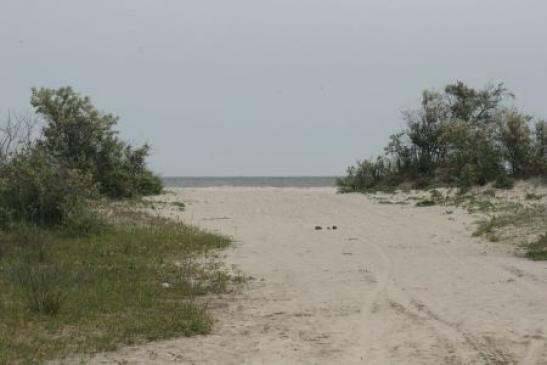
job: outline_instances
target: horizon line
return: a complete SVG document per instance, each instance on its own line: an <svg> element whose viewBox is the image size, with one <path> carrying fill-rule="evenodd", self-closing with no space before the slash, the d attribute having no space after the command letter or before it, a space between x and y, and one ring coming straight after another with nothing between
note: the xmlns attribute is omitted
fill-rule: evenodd
<svg viewBox="0 0 547 365"><path fill-rule="evenodd" d="M171 175L169 176L159 176L162 178L329 178L342 177L342 175L216 175L218 176L210 175Z"/></svg>

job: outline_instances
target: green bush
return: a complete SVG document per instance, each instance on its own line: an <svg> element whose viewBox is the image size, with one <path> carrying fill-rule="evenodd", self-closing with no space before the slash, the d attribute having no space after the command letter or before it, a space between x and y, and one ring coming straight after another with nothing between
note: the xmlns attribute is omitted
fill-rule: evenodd
<svg viewBox="0 0 547 365"><path fill-rule="evenodd" d="M111 198L123 198L162 193L162 181L147 168L146 161L150 149L148 145L134 148L120 140L113 128L118 120L115 116L99 112L92 104L88 97L83 97L67 87L58 89L33 89L31 103L45 122L41 135L34 142L29 136L23 144L13 140L13 129L24 135L20 129L29 128L24 124L14 126L8 121L7 127L0 130L0 139L3 147L0 159L0 229L8 229L13 225L26 222L43 227L61 226L68 232L79 235L91 233L101 228L101 222L89 206L89 199L99 198L99 193ZM18 148L7 148L14 143Z"/></svg>
<svg viewBox="0 0 547 365"><path fill-rule="evenodd" d="M87 236L99 233L105 229L108 225L100 214L94 209L87 207L82 207L79 209L73 210L68 214L61 227L64 233L69 236L74 237Z"/></svg>
<svg viewBox="0 0 547 365"><path fill-rule="evenodd" d="M387 182L390 168L381 157L374 161L368 161L370 160L359 161L356 166L349 167L347 171L348 175L344 178L338 179L337 184L341 191L364 191L378 188L381 182ZM382 185L386 186L389 185L385 183Z"/></svg>
<svg viewBox="0 0 547 365"><path fill-rule="evenodd" d="M162 189L162 181L146 167L146 160L150 149L148 145L137 148L132 147L119 139L114 127L118 121L118 117L100 112L95 108L88 97L83 97L76 93L69 87L57 89L33 89L31 103L38 114L44 118L46 124L43 130L43 137L38 141L40 146L52 157L65 167L79 171L83 174L89 175L97 186L100 192L112 198L125 198L140 195L158 194Z"/></svg>
<svg viewBox="0 0 547 365"><path fill-rule="evenodd" d="M547 182L547 121L538 121L535 126L533 156L533 168L532 175L539 176L543 177Z"/></svg>
<svg viewBox="0 0 547 365"><path fill-rule="evenodd" d="M154 195L161 194L163 190L163 183L160 177L156 176L151 171L145 170L139 173L135 179L135 190L139 193L145 195Z"/></svg>
<svg viewBox="0 0 547 365"><path fill-rule="evenodd" d="M542 121L536 122L529 116L504 105L504 101L513 96L500 84L477 91L460 82L446 86L444 92L424 91L420 108L404 112L403 117L407 124L406 129L391 136L385 151L386 155L375 160L360 162L348 168L347 176L338 180L339 190L343 192L377 189L387 186L391 187L404 183L421 189L437 185L457 185L464 191L473 186L482 185L497 179L504 188L512 186L505 177L497 178L501 175L509 174L509 178L525 178L533 176L547 176L547 123Z"/></svg>
<svg viewBox="0 0 547 365"><path fill-rule="evenodd" d="M525 177L529 176L533 169L533 158L534 152L532 138L533 138L529 124L532 118L515 111L509 111L501 115L499 131L499 139L501 146L501 151L511 170L511 175L517 177Z"/></svg>
<svg viewBox="0 0 547 365"><path fill-rule="evenodd" d="M89 209L88 200L96 196L96 191L90 177L77 170L65 168L54 160L41 148L33 148L19 152L4 165L0 169L0 214L2 219L0 225L5 229L14 224L25 222L47 227L58 226L69 223L69 217L84 213Z"/></svg>
<svg viewBox="0 0 547 365"><path fill-rule="evenodd" d="M121 144L119 149L115 149L108 155L108 161L101 159L98 180L99 189L101 193L112 198L129 198L141 195L149 195L161 193L163 186L160 178L156 176L146 168L145 161L150 146L146 145L134 150L131 146L122 146Z"/></svg>
<svg viewBox="0 0 547 365"><path fill-rule="evenodd" d="M497 177L494 184L494 187L500 189L512 189L514 185L514 180L506 174L502 174Z"/></svg>

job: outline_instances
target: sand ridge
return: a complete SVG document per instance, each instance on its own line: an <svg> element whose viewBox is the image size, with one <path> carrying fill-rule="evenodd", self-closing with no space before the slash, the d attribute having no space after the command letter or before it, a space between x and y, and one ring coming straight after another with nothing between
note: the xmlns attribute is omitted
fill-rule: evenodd
<svg viewBox="0 0 547 365"><path fill-rule="evenodd" d="M547 363L546 333L547 329L547 264L516 257L509 247L471 238L472 217L459 208L449 215L443 207L418 208L400 205L382 205L361 194L337 194L330 188L225 188L176 189L157 199L186 202L186 211L165 210L161 213L213 231L232 236L238 243L226 252L226 261L256 279L235 294L210 300L218 321L211 335L158 342L95 356L90 363L165 364L538 364ZM315 225L338 226L337 230L314 230Z"/></svg>

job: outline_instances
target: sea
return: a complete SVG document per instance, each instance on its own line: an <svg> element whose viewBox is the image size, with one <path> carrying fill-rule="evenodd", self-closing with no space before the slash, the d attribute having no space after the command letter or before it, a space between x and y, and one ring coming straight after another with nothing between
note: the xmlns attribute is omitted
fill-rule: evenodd
<svg viewBox="0 0 547 365"><path fill-rule="evenodd" d="M166 187L219 187L223 186L232 187L332 187L336 186L336 179L339 177L327 176L306 176L274 177L259 176L255 177L164 177L163 182Z"/></svg>

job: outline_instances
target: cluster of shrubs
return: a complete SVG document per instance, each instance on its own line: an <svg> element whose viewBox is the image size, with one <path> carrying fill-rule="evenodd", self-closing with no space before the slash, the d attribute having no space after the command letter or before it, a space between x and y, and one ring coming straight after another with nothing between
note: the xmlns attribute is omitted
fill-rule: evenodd
<svg viewBox="0 0 547 365"><path fill-rule="evenodd" d="M137 149L120 140L114 128L119 118L98 111L87 97L80 96L69 87L57 89L33 89L31 103L37 114L43 121L43 126L37 137L28 131L21 134L20 129L29 125L9 125L0 131L0 195L0 229L7 230L14 225L29 224L44 227L64 226L84 230L91 228L94 217L90 204L93 199L102 196L115 199L160 193L162 189L161 180L146 167L146 160L149 150L148 144Z"/></svg>
<svg viewBox="0 0 547 365"><path fill-rule="evenodd" d="M435 185L456 185L462 188L494 182L499 187L511 188L513 179L536 177L547 178L547 122L535 119L506 104L506 100L515 97L501 84L478 90L469 87L461 82L447 85L444 92L424 91L420 108L402 113L408 127L399 133L392 135L383 155L375 159L360 161L348 168L346 176L337 181L341 191L362 191L394 188L404 183L419 188Z"/></svg>

